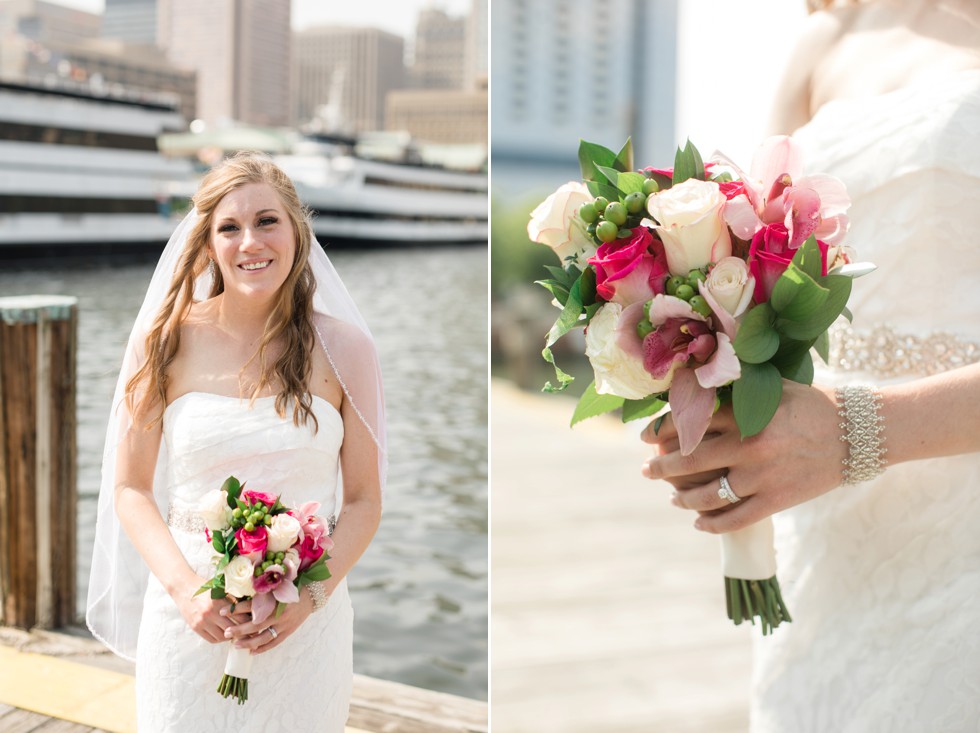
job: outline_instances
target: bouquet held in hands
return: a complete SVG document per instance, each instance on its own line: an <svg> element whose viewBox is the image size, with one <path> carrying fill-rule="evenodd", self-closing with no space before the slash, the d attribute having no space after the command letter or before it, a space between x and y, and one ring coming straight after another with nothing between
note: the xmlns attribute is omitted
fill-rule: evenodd
<svg viewBox="0 0 980 733"><path fill-rule="evenodd" d="M631 142L617 152L583 140L578 152L584 181L566 183L534 210L527 230L531 240L552 247L561 261L540 284L552 293L561 313L547 336L543 357L555 366L557 385L547 383L545 391L562 391L573 379L554 364L551 346L573 328L585 327L586 355L596 375L576 407L571 423L621 408L624 422L671 411L682 454L689 455L703 439L715 410L729 400L742 438L759 434L771 420L781 400L783 378L810 385L814 375L811 349L827 360L829 328L846 310L853 277L870 271L874 266L853 263L853 252L844 244L850 200L842 182L827 175L804 175L801 152L792 138L781 136L768 139L757 152L748 175L721 155L706 165L690 141L676 156L673 169L633 169ZM771 520L723 536L728 616L736 623L759 618L764 635L790 617L777 584ZM738 502L723 480L720 496Z"/></svg>

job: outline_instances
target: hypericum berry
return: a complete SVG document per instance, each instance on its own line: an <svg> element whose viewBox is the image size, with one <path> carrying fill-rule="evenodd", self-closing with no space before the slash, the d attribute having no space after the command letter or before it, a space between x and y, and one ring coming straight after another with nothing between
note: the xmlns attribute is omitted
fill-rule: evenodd
<svg viewBox="0 0 980 733"><path fill-rule="evenodd" d="M667 280L665 288L668 295L676 296L678 287L688 284L685 278L678 276L672 276Z"/></svg>
<svg viewBox="0 0 980 733"><path fill-rule="evenodd" d="M240 519L244 516L242 509L237 507L232 511L232 516L236 519Z"/></svg>
<svg viewBox="0 0 980 733"><path fill-rule="evenodd" d="M267 514L263 516L263 518L262 523L266 525L271 525L274 516Z"/></svg>
<svg viewBox="0 0 980 733"><path fill-rule="evenodd" d="M244 526L245 531L250 533L255 531L255 525L251 522L247 522Z"/></svg>
<svg viewBox="0 0 980 733"><path fill-rule="evenodd" d="M698 293L698 282L702 282L706 280L706 274L699 269L695 269L690 271L686 282Z"/></svg>
<svg viewBox="0 0 980 733"><path fill-rule="evenodd" d="M636 331L638 336L641 340L654 331L655 327L651 324L649 320L645 318L639 321L636 327Z"/></svg>
<svg viewBox="0 0 980 733"><path fill-rule="evenodd" d="M652 299L645 302L643 308L644 318L649 319L650 309L653 301Z"/></svg>
<svg viewBox="0 0 980 733"><path fill-rule="evenodd" d="M596 223L594 222L587 225L586 231L589 236L595 236L596 232Z"/></svg>
<svg viewBox="0 0 980 733"><path fill-rule="evenodd" d="M603 213L609 202L605 197L600 196L595 199L593 204L598 214L599 213Z"/></svg>
<svg viewBox="0 0 980 733"><path fill-rule="evenodd" d="M712 311L705 298L699 295L695 295L690 298L689 303L694 311L699 314L706 317L710 315Z"/></svg>
<svg viewBox="0 0 980 733"><path fill-rule="evenodd" d="M618 234L619 229L617 225L610 221L601 221L596 228L596 234L601 241L607 243L616 239Z"/></svg>
<svg viewBox="0 0 980 733"><path fill-rule="evenodd" d="M660 191L659 185L655 179L649 178L643 182L643 193L648 196L651 194L656 193Z"/></svg>
<svg viewBox="0 0 980 733"><path fill-rule="evenodd" d="M606 221L611 221L619 227L622 227L626 222L629 213L624 205L618 201L609 203L605 209L603 215Z"/></svg>
<svg viewBox="0 0 980 733"><path fill-rule="evenodd" d="M594 204L594 203L589 202L580 207L579 212L579 217L588 224L595 222L598 217L598 213Z"/></svg>
<svg viewBox="0 0 980 733"><path fill-rule="evenodd" d="M676 288L675 297L688 301L694 296L695 292L693 288L685 282L684 284L680 285Z"/></svg>
<svg viewBox="0 0 980 733"><path fill-rule="evenodd" d="M646 200L647 196L641 192L633 192L626 196L624 203L628 212L635 215L641 213L645 208Z"/></svg>

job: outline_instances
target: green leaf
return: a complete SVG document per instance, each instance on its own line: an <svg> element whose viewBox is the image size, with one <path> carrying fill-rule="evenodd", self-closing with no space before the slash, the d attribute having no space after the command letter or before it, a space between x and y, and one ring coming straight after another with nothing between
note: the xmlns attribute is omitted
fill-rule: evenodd
<svg viewBox="0 0 980 733"><path fill-rule="evenodd" d="M561 313L549 332L546 341L546 347L550 347L560 338L577 325L584 305L581 298L581 287L582 279L575 282L570 291L566 302Z"/></svg>
<svg viewBox="0 0 980 733"><path fill-rule="evenodd" d="M811 385L814 377L814 367L812 357L808 350L794 365L789 365L785 368L779 370L783 378L800 383L800 384Z"/></svg>
<svg viewBox="0 0 980 733"><path fill-rule="evenodd" d="M792 270L787 277L797 282L795 290L795 296L783 309L775 308L780 318L798 321L810 318L821 309L829 295L829 290L819 284L805 272L791 265Z"/></svg>
<svg viewBox="0 0 980 733"><path fill-rule="evenodd" d="M568 270L562 267L551 265L544 265L545 269L550 273L555 281L562 285L569 290L571 286L580 275L580 273L577 269L573 270Z"/></svg>
<svg viewBox="0 0 980 733"><path fill-rule="evenodd" d="M318 582L326 580L330 578L331 574L325 562L323 557L322 557L302 573L301 580L303 585L313 582Z"/></svg>
<svg viewBox="0 0 980 733"><path fill-rule="evenodd" d="M220 572L226 568L230 562L231 559L229 554L224 554L218 562L216 567L216 571Z"/></svg>
<svg viewBox="0 0 980 733"><path fill-rule="evenodd" d="M274 612L274 616L277 620L285 610L286 604L280 601L278 601Z"/></svg>
<svg viewBox="0 0 980 733"><path fill-rule="evenodd" d="M825 364L829 363L829 333L826 331L816 337L813 347Z"/></svg>
<svg viewBox="0 0 980 733"><path fill-rule="evenodd" d="M620 193L624 196L636 191L642 191L644 181L647 178L641 174L633 172L621 172L609 167L597 166L598 170L608 179L611 185L615 186Z"/></svg>
<svg viewBox="0 0 980 733"><path fill-rule="evenodd" d="M220 533L215 533L213 536L212 545L215 550L220 553L224 553L225 549L225 543L223 535Z"/></svg>
<svg viewBox="0 0 980 733"><path fill-rule="evenodd" d="M549 279L547 280L542 280L534 281L534 284L538 284L550 292L564 308L569 294L569 290L554 280Z"/></svg>
<svg viewBox="0 0 980 733"><path fill-rule="evenodd" d="M771 307L778 313L787 307L796 297L802 286L802 277L803 273L791 263L776 281L768 302Z"/></svg>
<svg viewBox="0 0 980 733"><path fill-rule="evenodd" d="M778 369L770 363L758 364L741 362L741 376L733 384L732 402L736 422L743 438L754 436L766 427L777 409L782 395L782 381Z"/></svg>
<svg viewBox="0 0 980 733"><path fill-rule="evenodd" d="M627 172L634 170L633 159L633 150L631 137L628 137L625 143L616 156L613 167L620 171Z"/></svg>
<svg viewBox="0 0 980 733"><path fill-rule="evenodd" d="M237 507L236 501L241 491L241 485L235 476L230 476L222 485L221 489L227 492L228 502L229 506L233 509Z"/></svg>
<svg viewBox="0 0 980 733"><path fill-rule="evenodd" d="M603 146L580 139L578 157L583 180L588 181L603 180L596 169L596 165L607 166L611 167L615 165L617 155Z"/></svg>
<svg viewBox="0 0 980 733"><path fill-rule="evenodd" d="M853 315L849 308L844 307L841 313L849 322L853 323Z"/></svg>
<svg viewBox="0 0 980 733"><path fill-rule="evenodd" d="M667 405L668 403L656 397L649 397L641 400L625 400L622 412L622 422L625 423L654 415Z"/></svg>
<svg viewBox="0 0 980 733"><path fill-rule="evenodd" d="M821 278L823 267L819 246L817 245L815 236L811 235L800 247L794 256L792 261L794 265L802 270L812 278L817 281Z"/></svg>
<svg viewBox="0 0 980 733"><path fill-rule="evenodd" d="M696 147L688 139L684 148L678 147L675 157L674 168L672 179L672 185L676 185L684 181L692 178L705 181L704 167L702 159Z"/></svg>
<svg viewBox="0 0 980 733"><path fill-rule="evenodd" d="M557 379L559 383L557 387L548 380L542 389L543 392L550 393L560 392L566 389L571 382L574 381L574 377L561 370L556 364L552 353L550 347L545 347L542 352L543 359L554 367Z"/></svg>
<svg viewBox="0 0 980 733"><path fill-rule="evenodd" d="M583 306L595 304L597 291L596 273L593 268L587 268L581 275L578 281L579 293L579 298Z"/></svg>
<svg viewBox="0 0 980 733"><path fill-rule="evenodd" d="M736 353L741 360L751 363L763 363L772 357L777 351L779 344L779 335L772 326L772 322L774 315L772 308L766 303L762 303L747 312L740 326L733 345Z"/></svg>
<svg viewBox="0 0 980 733"><path fill-rule="evenodd" d="M587 181L587 187L592 196L597 197L602 196L611 201L619 199L619 190L614 186L610 184L603 179L602 181Z"/></svg>
<svg viewBox="0 0 980 733"><path fill-rule="evenodd" d="M625 402L624 398L613 395L599 395L595 389L595 382L593 381L588 386L576 406L570 423L571 427L584 420L622 407Z"/></svg>
<svg viewBox="0 0 980 733"><path fill-rule="evenodd" d="M806 318L795 320L777 318L775 326L779 333L793 339L803 341L813 341L833 324L843 311L851 291L852 280L846 276L836 275L831 275L821 278L822 283L829 293L822 306Z"/></svg>

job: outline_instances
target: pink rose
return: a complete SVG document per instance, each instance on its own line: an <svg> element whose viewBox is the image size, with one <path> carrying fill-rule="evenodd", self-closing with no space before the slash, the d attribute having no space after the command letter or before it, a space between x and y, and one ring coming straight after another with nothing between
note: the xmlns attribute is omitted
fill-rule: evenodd
<svg viewBox="0 0 980 733"><path fill-rule="evenodd" d="M300 571L305 570L317 561L323 555L325 550L317 540L311 535L306 535L299 547L300 564L299 567Z"/></svg>
<svg viewBox="0 0 980 733"><path fill-rule="evenodd" d="M235 534L238 540L240 554L245 555L251 555L255 554L264 555L267 549L268 541L268 534L265 526L257 526L253 532L247 532L244 527L237 530Z"/></svg>
<svg viewBox="0 0 980 733"><path fill-rule="evenodd" d="M785 225L778 223L765 225L753 236L749 253L749 268L755 280L755 293L754 298L757 303L767 302L771 296L773 287L778 279L786 269L797 251L790 247L790 235ZM821 253L822 267L822 274L826 276L828 245L819 239L817 243Z"/></svg>
<svg viewBox="0 0 980 733"><path fill-rule="evenodd" d="M651 232L645 227L638 227L632 230L632 236L626 239L618 239L600 246L595 255L588 262L596 267L597 292L604 300L619 303L625 307L636 302L644 302L658 293L664 292L664 283L668 272L662 243L654 238Z"/></svg>
<svg viewBox="0 0 980 733"><path fill-rule="evenodd" d="M248 504L253 506L259 502L261 502L266 506L271 508L275 503L278 497L274 494L250 489L242 490L240 499Z"/></svg>

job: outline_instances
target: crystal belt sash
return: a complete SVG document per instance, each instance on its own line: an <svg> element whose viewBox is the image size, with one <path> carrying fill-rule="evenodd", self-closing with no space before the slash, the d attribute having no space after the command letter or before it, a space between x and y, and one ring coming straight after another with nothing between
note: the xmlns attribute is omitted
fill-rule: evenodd
<svg viewBox="0 0 980 733"><path fill-rule="evenodd" d="M167 523L171 528L190 533L202 533L206 530L206 525L202 518L193 510L183 509L170 505L167 514ZM336 518L332 516L326 519L328 526L328 534L333 535L336 525Z"/></svg>
<svg viewBox="0 0 980 733"><path fill-rule="evenodd" d="M923 336L901 334L886 326L877 326L871 332L857 331L846 324L836 324L830 330L829 366L836 370L866 372L880 378L926 376L947 371L970 364L980 362L980 345L948 333L934 333Z"/></svg>

